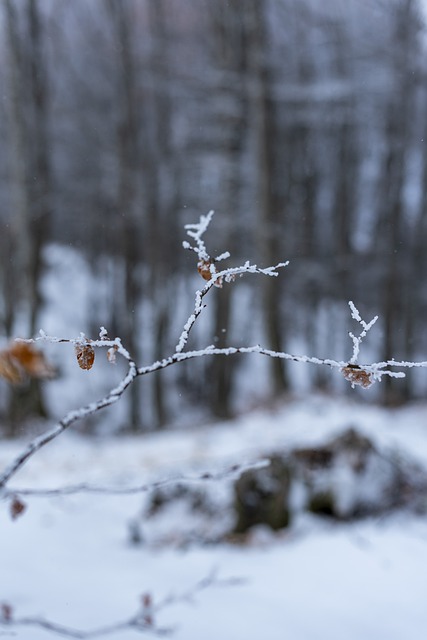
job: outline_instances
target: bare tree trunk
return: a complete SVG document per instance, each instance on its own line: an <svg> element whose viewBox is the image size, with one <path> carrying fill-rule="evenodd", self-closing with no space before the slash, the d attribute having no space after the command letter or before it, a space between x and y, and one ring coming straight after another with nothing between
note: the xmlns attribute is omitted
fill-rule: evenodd
<svg viewBox="0 0 427 640"><path fill-rule="evenodd" d="M19 18L15 4L10 0L5 0L5 7L8 38L9 68L10 98L10 107L9 111L11 160L10 168L12 197L14 212L11 225L11 239L13 263L8 266L14 271L10 275L14 283L14 302L11 306L9 325L8 330L13 331L14 319L18 304L24 304L27 308L31 298L30 275L31 254L30 211L29 174L28 159L29 155L28 134L24 113L24 109L26 102L23 51L20 39L18 22ZM30 333L30 325L26 330Z"/></svg>
<svg viewBox="0 0 427 640"><path fill-rule="evenodd" d="M218 68L220 85L217 90L217 97L219 101L218 126L223 133L223 142L220 149L223 167L221 183L222 187L222 205L225 210L225 226L222 230L222 234L226 239L226 246L233 256L239 248L236 240L239 236L241 200L243 150L248 138L248 110L249 106L248 83L248 27L246 13L242 11L240 0L218 0L208 4L213 34L213 49L214 65ZM237 361L226 358L216 358L210 363L207 374L209 378L209 401L213 414L221 418L230 417ZM214 328L215 344L220 348L228 346L231 327L231 315L233 303L233 287L226 286L221 290L217 291L214 300Z"/></svg>
<svg viewBox="0 0 427 640"><path fill-rule="evenodd" d="M43 250L50 237L50 231L52 212L51 199L52 185L49 155L50 141L48 126L48 102L49 98L48 75L43 52L43 37L41 21L37 0L28 0L29 31L31 47L31 81L33 116L33 127L32 146L34 150L32 162L32 174L33 178L31 191L32 213L30 228L31 232L32 244L30 271L31 294L30 331L32 335L37 331L38 314L41 306L40 283L43 265Z"/></svg>
<svg viewBox="0 0 427 640"><path fill-rule="evenodd" d="M251 49L253 120L257 138L256 159L258 186L258 194L259 220L257 234L261 264L272 264L279 259L281 247L280 236L283 228L275 190L275 173L276 117L272 92L272 82L268 56L269 56L267 20L266 12L268 4L264 1L253 0L247 8L248 17L251 21ZM264 325L269 347L275 350L281 351L285 332L284 321L281 315L277 282L272 278L265 278L262 287L262 302L264 317ZM283 393L289 386L284 363L279 359L270 359L272 394Z"/></svg>
<svg viewBox="0 0 427 640"><path fill-rule="evenodd" d="M118 178L116 208L116 215L121 224L119 260L123 260L122 302L123 306L116 321L118 325L117 329L133 357L138 358L137 348L138 306L140 289L138 282L138 238L139 230L136 218L136 177L138 158L138 131L136 115L136 87L135 68L132 37L132 17L129 11L129 5L118 0L108 0L117 43L119 68L118 89L121 98L117 134ZM130 391L129 427L133 430L138 430L141 425L139 386L133 385Z"/></svg>
<svg viewBox="0 0 427 640"><path fill-rule="evenodd" d="M168 24L168 13L164 0L147 0L148 33L147 50L143 75L143 126L141 130L141 152L143 203L143 247L147 270L146 285L146 294L151 306L153 330L152 337L152 356L156 359L163 358L169 346L170 329L173 318L171 311L175 302L177 274L171 272L170 266L178 235L177 213L179 194L178 162L173 143L171 104L171 84ZM152 378L151 397L154 428L160 429L165 426L169 418L167 403L168 392L165 376L160 374Z"/></svg>
<svg viewBox="0 0 427 640"><path fill-rule="evenodd" d="M36 1L28 0L24 11L26 37L19 35L19 17L15 4L7 0L5 6L9 37L8 46L10 61L10 93L11 97L10 114L10 140L12 151L11 173L15 204L12 225L10 275L14 285L10 293L14 300L7 303L7 332L14 332L15 317L19 308L21 321L26 318L25 333L33 335L37 327L37 320L41 304L40 283L42 268L42 252L49 234L50 209L49 201L51 188L48 155L47 105L48 99L47 72L42 49L42 38L40 18ZM8 413L11 429L15 430L24 421L33 416L47 416L39 380L30 380L19 388L10 388Z"/></svg>
<svg viewBox="0 0 427 640"><path fill-rule="evenodd" d="M399 44L394 55L395 87L390 97L386 132L387 150L385 155L382 182L381 205L377 230L377 245L384 256L385 276L383 282L383 315L385 322L382 358L386 360L403 352L406 319L404 314L410 311L402 302L406 299L405 290L405 283L399 261L400 245L404 227L404 192L407 156L410 144L410 123L414 107L415 79L409 70L413 60L411 53L416 39L417 22L415 16L415 5L413 0L407 0L396 8L395 25L396 40ZM389 405L406 400L405 386L401 385L397 386L394 380L387 376L384 382L384 402Z"/></svg>

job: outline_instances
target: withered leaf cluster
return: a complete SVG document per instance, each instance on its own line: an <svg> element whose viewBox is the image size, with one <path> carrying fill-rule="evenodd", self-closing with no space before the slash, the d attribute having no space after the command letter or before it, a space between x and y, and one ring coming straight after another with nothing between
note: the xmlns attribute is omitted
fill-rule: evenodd
<svg viewBox="0 0 427 640"><path fill-rule="evenodd" d="M350 364L340 370L346 380L350 382L352 386L360 386L364 388L369 388L374 382L372 374L359 366L354 364Z"/></svg>

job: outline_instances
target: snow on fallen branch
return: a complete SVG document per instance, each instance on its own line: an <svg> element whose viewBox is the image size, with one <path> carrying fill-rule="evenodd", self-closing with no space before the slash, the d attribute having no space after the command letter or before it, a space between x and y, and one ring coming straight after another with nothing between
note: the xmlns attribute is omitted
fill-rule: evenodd
<svg viewBox="0 0 427 640"><path fill-rule="evenodd" d="M349 333L353 346L352 357L347 361L339 361L270 350L259 345L243 347L233 347L217 348L211 345L199 350L185 350L187 346L192 330L205 307L204 299L213 287L231 283L239 276L256 274L277 277L280 269L288 266L287 261L263 269L246 261L242 266L228 268L218 271L217 263L230 257L227 251L214 259L209 255L203 237L208 228L213 216L212 210L207 216L201 216L199 222L185 226L187 234L193 243L187 241L183 243L184 248L195 252L198 258L198 271L206 282L203 288L196 292L194 306L184 325L173 354L163 359L144 366L137 365L118 337L110 341L104 326L100 329L99 339L92 340L81 334L77 339L61 338L46 335L42 330L37 338L19 341L28 344L46 341L53 343L68 343L74 346L78 364L83 369L89 370L93 366L96 349L107 348L107 357L110 362L114 362L117 356L121 356L127 364L128 369L122 380L101 399L69 412L53 427L30 442L16 458L0 474L0 496L10 496L11 492L6 492L6 487L11 479L33 455L76 422L118 401L129 386L139 377L197 357L216 356L229 356L237 354L255 354L297 362L330 367L336 369L354 386L368 387L386 375L392 377L404 377L404 372L393 370L397 368L427 367L427 362L396 361L392 360L368 364L357 363L361 343L378 318L365 323L353 302L349 302L351 316L363 327L359 336Z"/></svg>

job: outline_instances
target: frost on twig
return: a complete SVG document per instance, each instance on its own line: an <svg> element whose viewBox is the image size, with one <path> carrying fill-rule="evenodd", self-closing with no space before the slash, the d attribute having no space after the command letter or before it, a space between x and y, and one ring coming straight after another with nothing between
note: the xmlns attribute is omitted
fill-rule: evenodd
<svg viewBox="0 0 427 640"><path fill-rule="evenodd" d="M351 331L349 335L353 342L353 352L352 357L348 363L340 369L344 378L350 382L352 387L359 386L365 388L369 388L375 381L380 381L383 375L387 375L390 377L400 378L405 377L405 373L393 371L385 367L403 367L407 368L414 367L423 367L427 366L427 362L414 363L416 362L399 362L392 360L384 362L373 363L368 365L361 365L357 364L361 343L378 319L376 315L368 324L362 319L358 310L352 301L348 302L351 311L351 315L362 327L361 333L356 337Z"/></svg>
<svg viewBox="0 0 427 640"><path fill-rule="evenodd" d="M362 319L358 310L352 301L348 302L351 312L351 317L361 325L362 329L361 333L357 337L350 331L349 335L353 343L353 351L352 356L348 364L341 370L345 379L349 381L352 387L359 386L365 388L369 388L377 378L372 370L368 370L358 365L357 362L360 350L360 345L370 329L371 329L378 319L376 315L368 324Z"/></svg>
<svg viewBox="0 0 427 640"><path fill-rule="evenodd" d="M348 302L351 312L352 318L356 320L362 327L362 332L358 335L360 336L356 336L351 332L348 333L353 342L353 353L351 358L349 364L356 364L359 355L360 349L360 345L367 333L371 329L378 319L378 316L375 316L368 324L362 319L358 310L352 301Z"/></svg>
<svg viewBox="0 0 427 640"><path fill-rule="evenodd" d="M289 264L288 262L280 263L274 266L263 269L251 264L247 260L244 265L219 271L215 264L230 257L230 253L227 251L212 259L206 248L206 246L202 237L207 230L215 212L211 211L205 216L201 216L198 223L184 225L188 236L194 240L194 245L187 241L183 241L183 247L195 252L198 257L198 261L197 268L199 273L207 282L203 289L196 292L194 309L193 313L189 316L180 335L176 348L176 353L182 352L187 344L190 332L204 308L203 299L213 286L222 287L224 282L229 283L234 281L236 277L247 273L256 274L261 274L269 276L278 276L278 269L285 267Z"/></svg>
<svg viewBox="0 0 427 640"><path fill-rule="evenodd" d="M223 276L217 273L216 263L221 261L230 257L229 251L224 252L215 258L212 259L206 248L204 241L202 237L207 230L215 212L211 210L206 216L201 216L198 223L184 225L188 236L194 240L194 245L187 241L183 241L183 247L196 253L198 257L197 269L200 275L207 281L213 280L213 284L218 287L222 287L223 281Z"/></svg>
<svg viewBox="0 0 427 640"><path fill-rule="evenodd" d="M32 343L38 341L44 341L56 343L69 343L75 346L96 348L105 347L113 348L127 361L128 370L123 379L101 399L69 412L53 427L31 441L0 475L0 494L9 481L21 468L26 462L42 448L61 434L74 423L118 401L122 396L127 387L131 384L138 374L136 365L129 353L123 346L119 338L112 340L88 340L82 333L78 339L62 339L50 336L41 330L39 337L20 342Z"/></svg>
<svg viewBox="0 0 427 640"><path fill-rule="evenodd" d="M238 275L249 274L260 274L274 277L278 276L278 269L288 266L288 262L278 264L274 266L263 269L251 264L248 260L243 266L226 269L222 271L213 273L203 289L196 292L194 310L187 320L182 331L175 349L176 353L181 353L187 344L190 332L204 308L203 299L218 280L222 283L223 281L230 282Z"/></svg>

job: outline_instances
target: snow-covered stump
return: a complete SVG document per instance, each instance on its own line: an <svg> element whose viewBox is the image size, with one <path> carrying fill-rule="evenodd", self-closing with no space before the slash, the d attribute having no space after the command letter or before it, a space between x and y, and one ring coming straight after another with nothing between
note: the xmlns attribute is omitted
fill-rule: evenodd
<svg viewBox="0 0 427 640"><path fill-rule="evenodd" d="M275 455L270 458L269 466L256 472L247 471L237 480L234 486L234 506L236 522L232 533L240 534L244 533L254 526L260 524L268 524L274 531L288 526L290 522L290 493L292 477L290 467L280 455Z"/></svg>
<svg viewBox="0 0 427 640"><path fill-rule="evenodd" d="M411 505L418 508L422 505L424 493L427 487L427 472L418 466L403 459L395 452L381 453L369 438L351 428L321 446L302 448L291 451L277 452L269 456L270 465L262 469L247 470L234 484L235 526L232 533L245 533L255 525L264 524L275 530L286 527L298 513L305 511L342 520L347 520L383 513L392 509Z"/></svg>

